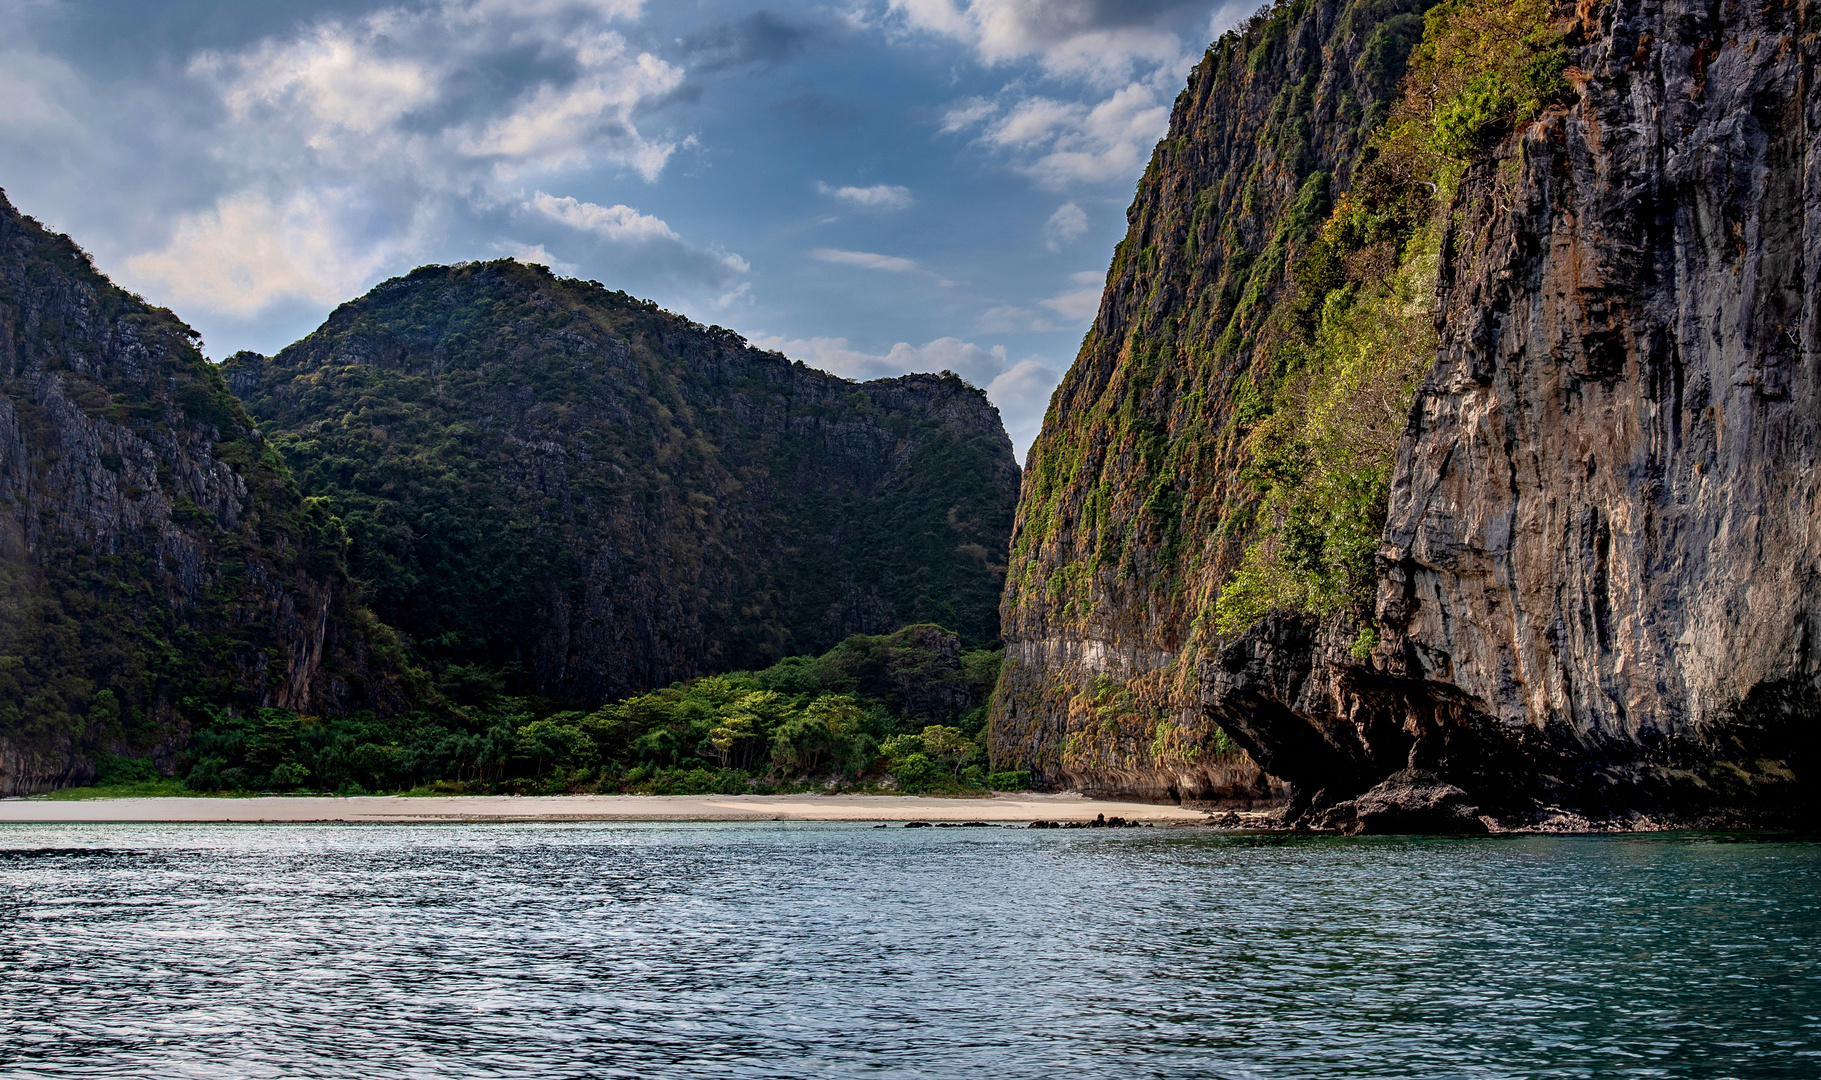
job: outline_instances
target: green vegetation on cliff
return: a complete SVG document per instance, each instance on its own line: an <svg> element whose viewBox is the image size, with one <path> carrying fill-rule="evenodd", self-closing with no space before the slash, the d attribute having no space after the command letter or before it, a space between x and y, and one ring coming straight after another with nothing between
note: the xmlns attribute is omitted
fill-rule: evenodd
<svg viewBox="0 0 1821 1080"><path fill-rule="evenodd" d="M1029 455L1025 490L1014 531L1006 601L1008 664L992 726L995 761L1029 765L1049 782L1167 794L1244 788L1262 797L1269 785L1200 710L1194 656L1216 634L1212 606L1222 584L1245 562L1261 509L1248 435L1289 395L1308 392L1323 304L1298 312L1296 268L1319 240L1339 196L1352 187L1361 153L1395 107L1409 54L1423 33L1426 0L1297 0L1267 9L1211 47L1175 104L1169 134L1156 148L1129 215L1130 230L1114 252L1100 318L1087 336ZM1326 337L1337 351L1390 329L1341 326L1338 317ZM1277 421L1291 444L1306 426ZM1106 701L1096 688L1108 679L1122 687Z"/></svg>
<svg viewBox="0 0 1821 1080"><path fill-rule="evenodd" d="M112 285L69 238L49 232L0 197L0 794L85 780L106 753L167 754L208 703L242 709L277 704L305 708L386 707L396 703L397 652L390 635L362 610L343 563L344 535L322 502L300 496L289 473L197 347L196 334L170 313Z"/></svg>
<svg viewBox="0 0 1821 1080"><path fill-rule="evenodd" d="M1238 385L1237 428L1245 433L1246 477L1260 493L1255 540L1215 601L1215 629L1237 634L1272 610L1324 617L1347 612L1364 624L1355 649L1363 654L1374 639L1369 615L1376 586L1375 557L1384 525L1396 448L1419 382L1433 364L1438 343L1432 308L1442 233L1459 178L1472 159L1567 93L1565 52L1551 3L1451 0L1428 10L1422 42L1412 54L1399 105L1364 150L1354 182L1294 267L1296 288L1288 301L1290 330L1275 348L1269 368L1255 367Z"/></svg>
<svg viewBox="0 0 1821 1080"><path fill-rule="evenodd" d="M1454 190L1470 161L1561 98L1566 60L1552 4L1458 0L1285 0L1216 42L1190 77L1135 196L1128 234L1115 250L1102 307L1030 453L1008 575L1005 634L1011 651L991 730L996 762L1028 764L1050 782L1146 791L1260 794L1265 781L1202 707L1202 658L1272 611L1361 619L1368 610L1396 450L1417 385L1435 359L1434 292L1442 236ZM1371 647L1369 625L1355 647Z"/></svg>

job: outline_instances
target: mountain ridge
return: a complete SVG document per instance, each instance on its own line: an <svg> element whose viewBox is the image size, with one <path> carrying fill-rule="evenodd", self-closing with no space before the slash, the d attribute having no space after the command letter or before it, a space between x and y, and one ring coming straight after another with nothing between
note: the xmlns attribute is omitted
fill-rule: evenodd
<svg viewBox="0 0 1821 1080"><path fill-rule="evenodd" d="M332 498L350 527L355 573L373 583L376 612L424 647L456 659L494 658L521 664L529 686L552 697L594 702L716 670L759 667L791 653L823 651L853 633L882 633L912 622L941 622L978 645L996 640L1001 548L1016 495L1017 469L1003 426L982 392L945 373L854 383L752 347L733 331L699 325L596 283L554 277L547 269L503 261L415 269L338 308L319 330L271 358L237 353L223 371L311 492Z"/></svg>
<svg viewBox="0 0 1821 1080"><path fill-rule="evenodd" d="M331 513L297 492L291 476L196 346L196 333L170 313L112 285L73 241L22 215L0 194L0 605L0 793L17 794L92 780L98 755L147 756L169 768L201 714L199 701L222 706L397 710L412 690L396 641L366 613L342 560L343 538Z"/></svg>

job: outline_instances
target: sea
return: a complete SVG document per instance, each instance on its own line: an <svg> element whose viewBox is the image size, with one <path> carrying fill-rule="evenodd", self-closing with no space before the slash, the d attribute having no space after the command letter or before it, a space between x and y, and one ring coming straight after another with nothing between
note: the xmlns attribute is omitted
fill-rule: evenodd
<svg viewBox="0 0 1821 1080"><path fill-rule="evenodd" d="M521 1077L1390 1078L1821 1077L1821 843L1779 835L1673 834L1443 839L1221 833L1204 829L877 828L865 823L764 822L728 824L0 825L0 1077Z"/></svg>

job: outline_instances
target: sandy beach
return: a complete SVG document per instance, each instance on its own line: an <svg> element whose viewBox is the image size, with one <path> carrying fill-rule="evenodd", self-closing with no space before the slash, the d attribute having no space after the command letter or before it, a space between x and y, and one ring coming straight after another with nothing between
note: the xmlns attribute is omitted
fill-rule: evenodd
<svg viewBox="0 0 1821 1080"><path fill-rule="evenodd" d="M723 821L831 821L1026 822L1034 820L1087 821L1102 815L1158 824L1205 822L1207 814L1177 806L1099 800L1073 795L1019 794L966 799L866 795L688 796L564 796L354 797L158 798L54 801L30 799L0 799L0 823L101 822L396 822Z"/></svg>

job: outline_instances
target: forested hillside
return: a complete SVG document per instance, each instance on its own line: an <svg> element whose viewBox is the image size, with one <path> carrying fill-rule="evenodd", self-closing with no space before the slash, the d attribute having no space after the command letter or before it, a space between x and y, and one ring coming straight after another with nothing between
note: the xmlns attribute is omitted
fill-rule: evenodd
<svg viewBox="0 0 1821 1080"><path fill-rule="evenodd" d="M21 215L0 194L0 794L14 794L92 780L98 757L146 758L173 769L206 705L235 709L278 707L305 711L396 710L411 693L393 637L362 608L343 561L348 539L323 501L302 496L285 466L198 350L194 333L175 316L113 286L72 241Z"/></svg>
<svg viewBox="0 0 1821 1080"><path fill-rule="evenodd" d="M699 325L593 282L554 278L547 269L503 261L415 270L338 309L320 330L271 358L242 353L224 364L225 376L311 495L329 500L348 528L353 573L370 586L374 610L432 664L463 662L501 667L514 689L588 705L697 675L765 665L788 655L825 650L853 633L883 633L913 622L936 622L980 646L998 639L997 605L1019 472L1001 423L982 393L951 375L920 375L856 384L751 347L733 331Z"/></svg>

